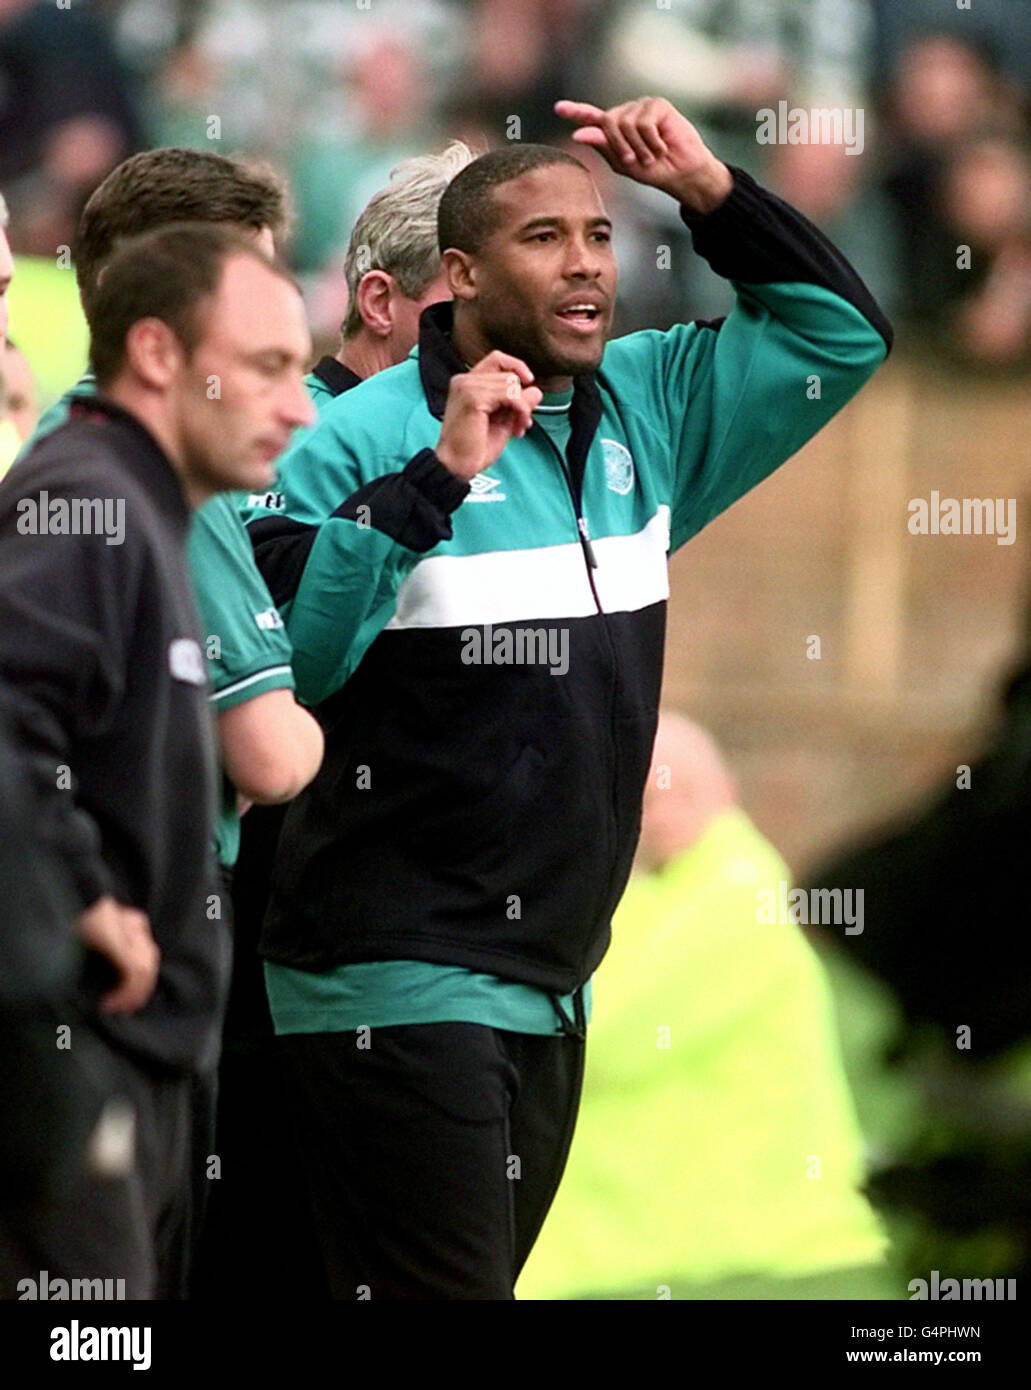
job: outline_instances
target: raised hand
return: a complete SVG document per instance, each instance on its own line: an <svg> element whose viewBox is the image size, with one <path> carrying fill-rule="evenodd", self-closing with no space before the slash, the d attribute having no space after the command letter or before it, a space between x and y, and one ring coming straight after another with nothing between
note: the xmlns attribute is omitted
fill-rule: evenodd
<svg viewBox="0 0 1031 1390"><path fill-rule="evenodd" d="M572 140L596 149L616 172L667 192L698 215L711 212L723 202L733 187L733 177L728 168L709 150L695 128L669 101L661 98L643 97L606 110L588 103L563 100L554 104L556 114L577 124Z"/></svg>

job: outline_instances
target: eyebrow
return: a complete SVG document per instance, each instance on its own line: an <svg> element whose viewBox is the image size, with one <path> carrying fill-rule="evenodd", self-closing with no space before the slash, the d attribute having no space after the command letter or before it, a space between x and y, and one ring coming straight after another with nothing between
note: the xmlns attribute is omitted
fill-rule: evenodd
<svg viewBox="0 0 1031 1390"><path fill-rule="evenodd" d="M539 216L528 221L519 228L519 234L524 234L532 230L568 225L565 218L554 216ZM589 220L587 225L592 228L603 227L611 229L613 224L608 217L599 216Z"/></svg>
<svg viewBox="0 0 1031 1390"><path fill-rule="evenodd" d="M242 353L242 360L253 364L270 357L274 357L283 363L288 364L294 361L306 362L309 354L301 355L283 346L269 345L270 346L252 348Z"/></svg>

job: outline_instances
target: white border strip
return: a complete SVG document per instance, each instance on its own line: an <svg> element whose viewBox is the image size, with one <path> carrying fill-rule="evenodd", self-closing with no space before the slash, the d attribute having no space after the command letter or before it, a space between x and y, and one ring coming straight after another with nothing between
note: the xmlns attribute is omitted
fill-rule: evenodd
<svg viewBox="0 0 1031 1390"><path fill-rule="evenodd" d="M438 555L421 561L400 587L396 613L387 624L387 630L452 627L594 616L597 612L580 543L572 542L562 545L498 551L475 555ZM630 535L605 537L591 542L599 564L593 575L604 612L633 612L669 597L667 558L669 543L669 508L663 505L641 531Z"/></svg>
<svg viewBox="0 0 1031 1390"><path fill-rule="evenodd" d="M266 668L250 676L237 681L211 694L210 703L217 703L227 696L235 693L257 682L283 674L292 674L292 667L288 664Z"/></svg>

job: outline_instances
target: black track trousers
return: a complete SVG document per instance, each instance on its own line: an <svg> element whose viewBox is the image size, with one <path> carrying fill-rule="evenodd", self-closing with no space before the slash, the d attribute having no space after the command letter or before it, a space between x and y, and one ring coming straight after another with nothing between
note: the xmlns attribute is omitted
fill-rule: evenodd
<svg viewBox="0 0 1031 1390"><path fill-rule="evenodd" d="M276 1040L286 1060L306 1178L331 1292L335 1299L449 1300L513 1299L515 1282L545 1220L566 1163L580 1099L586 1047L577 1035L526 1035L470 1023L437 1023L386 1027L336 1033L283 1035Z"/></svg>
<svg viewBox="0 0 1031 1390"><path fill-rule="evenodd" d="M234 1290L234 1297L299 1301L324 1301L327 1297L319 1249L314 1237L294 1135L286 1119L287 1107L282 1071L284 1059L276 1046L260 958L247 928L257 914L236 915L233 871L222 865L223 905L232 901L233 949L232 978L217 1077L204 1078L194 1096L195 1132L199 1135L194 1154L195 1207L204 1223L194 1231L195 1255L191 1297L203 1301L224 1301L226 1288ZM221 1158L220 1179L209 1182L206 1167L210 1153ZM277 825L267 814L280 808L259 807L267 815L262 824ZM274 855L274 836L268 851Z"/></svg>

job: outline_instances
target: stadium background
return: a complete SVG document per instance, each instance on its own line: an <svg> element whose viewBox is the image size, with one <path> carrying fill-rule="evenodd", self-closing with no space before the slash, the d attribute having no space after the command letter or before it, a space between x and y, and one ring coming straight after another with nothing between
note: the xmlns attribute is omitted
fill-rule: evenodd
<svg viewBox="0 0 1031 1390"><path fill-rule="evenodd" d="M17 273L11 293L10 332L32 361L44 406L80 373L86 342L66 253L80 207L105 172L132 150L169 143L263 156L290 177L298 215L288 257L301 279L319 346L332 348L344 307L341 259L352 218L399 160L461 136L479 149L507 139L561 140L550 103L561 95L608 103L647 91L670 97L706 134L721 157L747 167L822 225L851 257L900 329L896 353L867 389L791 463L710 527L673 561L666 699L714 732L739 780L744 808L797 874L863 830L903 813L976 756L994 720L997 693L1027 642L1031 314L1031 165L1027 148L1031 65L1031 5L1025 0L978 0L970 11L940 0L735 0L369 0L113 0L60 7L28 0L0 0L0 185L9 203ZM689 256L689 242L660 197L615 179L594 160L614 220L622 274L618 332L726 311L726 289ZM826 946L859 1114L872 1152L889 1144L892 1075L876 1042L890 1033L890 997L843 974ZM1015 497L1019 516L1015 545L986 536L910 536L906 503L937 490L944 497ZM758 145L755 112L778 103L863 110L866 146L857 156L831 145ZM976 1242L979 1276L1009 1271L1027 1255L1027 1225Z"/></svg>

